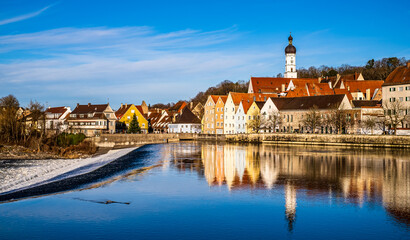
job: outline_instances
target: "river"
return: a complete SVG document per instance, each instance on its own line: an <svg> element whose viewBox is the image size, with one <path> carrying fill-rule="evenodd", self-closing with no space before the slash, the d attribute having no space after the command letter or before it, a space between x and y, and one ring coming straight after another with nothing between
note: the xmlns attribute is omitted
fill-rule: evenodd
<svg viewBox="0 0 410 240"><path fill-rule="evenodd" d="M20 199L7 199L0 204L0 239L263 239L267 238L280 239L410 239L410 150L345 148L339 147L221 144L193 142L180 143L146 145L134 151L130 157L113 163L94 173L61 183L64 187L48 186L38 192L28 193ZM0 171L17 166L0 166Z"/></svg>

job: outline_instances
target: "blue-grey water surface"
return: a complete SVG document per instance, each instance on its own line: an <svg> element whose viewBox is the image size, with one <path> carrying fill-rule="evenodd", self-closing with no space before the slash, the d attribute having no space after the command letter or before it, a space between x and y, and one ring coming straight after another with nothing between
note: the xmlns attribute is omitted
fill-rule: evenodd
<svg viewBox="0 0 410 240"><path fill-rule="evenodd" d="M112 165L105 177L91 178L88 182L68 191L54 193L51 188L47 194L39 196L31 196L15 201L3 202L0 206L0 239L216 239L410 239L410 152L405 150L373 149L360 149L332 147L252 145L182 142L170 144L147 145L137 150L135 157L129 162L119 162L123 167Z"/></svg>

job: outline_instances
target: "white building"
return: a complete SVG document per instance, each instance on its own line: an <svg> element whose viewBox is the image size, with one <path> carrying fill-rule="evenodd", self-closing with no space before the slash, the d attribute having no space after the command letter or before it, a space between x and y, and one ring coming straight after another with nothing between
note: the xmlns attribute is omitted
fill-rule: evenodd
<svg viewBox="0 0 410 240"><path fill-rule="evenodd" d="M201 133L201 122L197 116L190 111L188 107L185 107L182 111L182 112L177 118L175 122L169 124L168 127L168 132L171 133Z"/></svg>
<svg viewBox="0 0 410 240"><path fill-rule="evenodd" d="M53 132L56 133L66 131L68 126L65 121L68 116L71 112L71 111L70 107L52 107L54 108L49 107L45 112L46 121L46 125L45 126L47 131Z"/></svg>
<svg viewBox="0 0 410 240"><path fill-rule="evenodd" d="M286 60L284 77L287 78L297 78L296 65L296 48L292 45L293 37L290 35L288 39L289 41L289 45L285 48L285 52Z"/></svg>
<svg viewBox="0 0 410 240"><path fill-rule="evenodd" d="M397 135L410 135L410 62L407 62L407 65L398 67L391 73L389 75L382 86L382 91L383 107L391 111L400 111L399 118L401 122L397 129Z"/></svg>
<svg viewBox="0 0 410 240"><path fill-rule="evenodd" d="M252 103L251 103L247 100L243 101L241 101L235 115L235 133L239 134L240 133L247 133L247 128L246 124L247 120L247 112Z"/></svg>

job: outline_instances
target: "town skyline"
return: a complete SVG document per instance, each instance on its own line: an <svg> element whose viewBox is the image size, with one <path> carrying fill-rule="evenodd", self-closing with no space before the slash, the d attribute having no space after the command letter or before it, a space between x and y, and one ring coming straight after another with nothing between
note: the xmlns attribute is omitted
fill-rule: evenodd
<svg viewBox="0 0 410 240"><path fill-rule="evenodd" d="M380 59L384 57L410 57L410 49L408 45L409 34L401 29L407 29L409 12L406 8L407 2L398 1L394 5L374 4L369 11L348 11L346 6L338 8L348 18L360 13L361 18L372 20L364 29L362 24L353 25L350 19L340 20L332 19L324 21L316 15L302 17L300 13L316 7L318 12L325 10L323 4L315 3L308 6L296 2L290 7L294 17L285 10L286 3L269 3L262 1L248 9L249 5L238 3L232 11L230 4L177 4L159 9L148 3L144 3L110 6L101 4L96 7L96 2L81 5L75 1L37 1L33 3L26 1L15 1L11 3L1 3L0 28L1 56L0 61L0 92L2 96L13 94L19 99L22 106L26 106L32 99L51 106L93 103L109 103L117 108L122 103L138 103L143 100L149 103L164 103L193 98L198 93L227 79L235 82L239 80L249 81L250 76L271 77L284 72L285 55L283 49L288 44L287 39L291 30L298 53L297 68L323 65L338 66L342 64L363 65L370 59ZM393 13L388 11L395 5L405 5ZM386 19L375 18L380 13L385 13ZM165 14L166 18L155 20L158 14ZM74 12L79 18L66 18ZM269 18L265 15L270 11L275 13ZM357 9L367 3L357 3Z"/></svg>

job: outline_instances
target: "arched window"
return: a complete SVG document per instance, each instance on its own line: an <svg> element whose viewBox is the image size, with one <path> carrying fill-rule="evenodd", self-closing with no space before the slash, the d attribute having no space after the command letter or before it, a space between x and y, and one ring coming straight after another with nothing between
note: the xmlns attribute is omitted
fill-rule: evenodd
<svg viewBox="0 0 410 240"><path fill-rule="evenodd" d="M293 68L291 68L291 72L293 72Z"/></svg>

